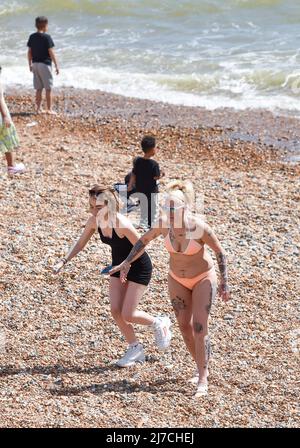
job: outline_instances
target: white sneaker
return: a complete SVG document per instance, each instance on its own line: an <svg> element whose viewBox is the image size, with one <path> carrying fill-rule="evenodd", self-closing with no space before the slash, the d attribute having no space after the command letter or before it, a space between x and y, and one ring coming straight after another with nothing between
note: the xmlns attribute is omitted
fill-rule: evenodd
<svg viewBox="0 0 300 448"><path fill-rule="evenodd" d="M194 396L195 399L208 395L208 384L206 383L200 383L202 384L198 384L196 392Z"/></svg>
<svg viewBox="0 0 300 448"><path fill-rule="evenodd" d="M169 347L171 340L172 336L172 332L170 330L171 322L168 316L160 316L158 317L157 317L153 325L155 336L155 340L157 345L160 350L165 350Z"/></svg>
<svg viewBox="0 0 300 448"><path fill-rule="evenodd" d="M21 174L25 172L25 167L23 163L20 163L10 167L9 166L7 170L9 175Z"/></svg>
<svg viewBox="0 0 300 448"><path fill-rule="evenodd" d="M130 345L121 359L117 361L116 365L119 367L129 367L133 365L134 363L138 362L143 363L145 360L145 358L143 346L141 343L138 343L134 345Z"/></svg>

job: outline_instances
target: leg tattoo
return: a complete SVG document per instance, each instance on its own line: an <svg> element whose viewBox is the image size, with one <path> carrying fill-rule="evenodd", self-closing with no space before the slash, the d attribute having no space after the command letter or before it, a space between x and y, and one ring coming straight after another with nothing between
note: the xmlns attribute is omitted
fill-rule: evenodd
<svg viewBox="0 0 300 448"><path fill-rule="evenodd" d="M216 295L217 290L217 286L216 283L212 283L211 286L209 301L208 305L206 307L207 314L209 315L211 310L212 304L214 303Z"/></svg>
<svg viewBox="0 0 300 448"><path fill-rule="evenodd" d="M193 323L195 333L201 333L203 330L203 326L202 324L198 322L194 322L194 325Z"/></svg>
<svg viewBox="0 0 300 448"><path fill-rule="evenodd" d="M176 296L176 298L170 301L172 305L176 316L178 316L180 311L186 308L186 305L183 299L178 296Z"/></svg>
<svg viewBox="0 0 300 448"><path fill-rule="evenodd" d="M207 334L204 339L205 349L205 364L204 368L206 368L208 367L208 363L211 355L211 347L210 338Z"/></svg>

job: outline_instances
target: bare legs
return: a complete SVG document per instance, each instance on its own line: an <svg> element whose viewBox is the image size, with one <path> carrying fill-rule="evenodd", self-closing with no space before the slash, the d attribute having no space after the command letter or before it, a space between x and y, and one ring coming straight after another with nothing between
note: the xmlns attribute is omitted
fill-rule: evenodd
<svg viewBox="0 0 300 448"><path fill-rule="evenodd" d="M46 97L47 107L47 111L48 113L52 113L53 112L52 109L52 91L50 90L46 90Z"/></svg>
<svg viewBox="0 0 300 448"><path fill-rule="evenodd" d="M56 114L55 113L52 109L53 102L52 91L53 90L46 90L46 98L47 108L46 113L52 114ZM36 90L36 103L37 113L43 112L42 107L41 109L42 97L42 90Z"/></svg>
<svg viewBox="0 0 300 448"><path fill-rule="evenodd" d="M5 154L6 159L7 163L8 168L9 167L13 167L14 165L14 159L13 154L12 152L8 152L6 153Z"/></svg>
<svg viewBox="0 0 300 448"><path fill-rule="evenodd" d="M123 319L127 322L139 324L144 325L148 325L148 326L153 324L155 320L152 316L145 312L137 310L138 305L141 298L147 287L133 282L129 281L127 287L126 293L125 294L124 301L122 309L122 315Z"/></svg>
<svg viewBox="0 0 300 448"><path fill-rule="evenodd" d="M169 275L169 290L171 301L181 333L187 348L197 365L199 376L199 384L207 382L209 355L210 357L210 344L208 332L208 322L211 306L216 294L216 280L205 279L197 284L192 291L183 286Z"/></svg>
<svg viewBox="0 0 300 448"><path fill-rule="evenodd" d="M180 331L182 335L187 348L194 360L196 360L195 344L193 331L192 320L192 292L187 288L183 286L175 280L169 275L168 280L169 291L171 302L179 327Z"/></svg>
<svg viewBox="0 0 300 448"><path fill-rule="evenodd" d="M42 90L36 90L36 103L37 113L40 113L41 111L42 94Z"/></svg>
<svg viewBox="0 0 300 448"><path fill-rule="evenodd" d="M145 325L152 325L154 322L154 318L148 314L142 311L138 311L137 307L142 296L147 287L130 281L125 284L122 284L119 278L111 277L110 280L110 289L109 287L110 297L111 312L115 321L126 340L129 344L137 343L137 339L132 324L135 323Z"/></svg>
<svg viewBox="0 0 300 448"><path fill-rule="evenodd" d="M208 325L210 310L216 294L216 281L205 279L194 287L192 294L193 322L196 357L196 362L199 374L199 384L207 382L208 370L208 365L211 351L210 342L208 331Z"/></svg>

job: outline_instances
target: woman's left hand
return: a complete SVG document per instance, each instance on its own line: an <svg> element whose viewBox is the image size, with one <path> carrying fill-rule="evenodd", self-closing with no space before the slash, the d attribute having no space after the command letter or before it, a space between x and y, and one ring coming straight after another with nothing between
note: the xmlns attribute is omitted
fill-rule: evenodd
<svg viewBox="0 0 300 448"><path fill-rule="evenodd" d="M224 283L221 283L219 287L218 292L221 298L224 302L226 302L230 300L230 291L228 285Z"/></svg>

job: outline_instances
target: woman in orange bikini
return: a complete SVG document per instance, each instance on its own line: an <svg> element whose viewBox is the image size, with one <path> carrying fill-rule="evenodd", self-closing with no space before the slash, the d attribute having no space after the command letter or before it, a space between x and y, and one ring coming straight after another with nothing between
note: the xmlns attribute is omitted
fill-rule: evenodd
<svg viewBox="0 0 300 448"><path fill-rule="evenodd" d="M111 270L110 275L121 270L121 281L125 282L131 264L152 240L163 234L165 241L165 245L170 255L170 267L168 281L171 302L185 343L197 366L197 375L192 380L197 386L195 397L206 395L208 391L208 363L210 355L210 343L208 331L209 314L217 292L217 278L212 258L205 245L209 247L215 252L221 276L221 281L219 287L219 294L226 303L230 297L227 279L226 255L219 241L211 228L196 215L191 213L191 208L194 202L194 193L192 184L188 182L179 182L175 181L167 186L167 197L163 209L167 212L152 229L146 232L134 246L126 259L122 263Z"/></svg>

